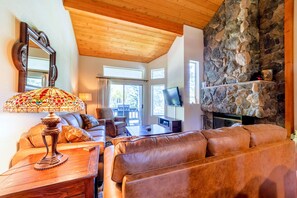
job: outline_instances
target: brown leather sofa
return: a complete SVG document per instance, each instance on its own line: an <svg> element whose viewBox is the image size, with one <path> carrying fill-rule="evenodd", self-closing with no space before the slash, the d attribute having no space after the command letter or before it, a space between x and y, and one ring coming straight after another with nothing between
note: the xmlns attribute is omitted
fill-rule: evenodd
<svg viewBox="0 0 297 198"><path fill-rule="evenodd" d="M126 130L127 123L126 122L126 117L124 116L114 116L111 108L96 108L97 119L104 119L106 123L106 135L113 137L115 137L121 134L124 134Z"/></svg>
<svg viewBox="0 0 297 198"><path fill-rule="evenodd" d="M91 146L100 146L100 156L101 160L99 161L98 174L98 178L103 178L103 155L105 144L105 124L104 120L99 120L100 125L86 130L90 133L95 141L88 141L82 142L68 143L64 141L59 141L57 145L58 151L75 148L79 148ZM29 155L32 154L45 153L45 148L41 138L32 139L32 135L27 132L21 135L19 142L19 148L17 152L14 156L11 162L12 166ZM60 116L62 125L71 125L78 128L83 128L83 121L79 113L69 113ZM33 134L39 137L41 137L41 134ZM42 132L39 129L38 133Z"/></svg>
<svg viewBox="0 0 297 198"><path fill-rule="evenodd" d="M240 126L224 128L215 130L193 131L160 136L140 138L118 142L115 146L106 147L104 154L104 197L123 198L155 198L174 197L178 198L214 197L296 197L295 144L287 138L286 130L279 126L259 124L261 125Z"/></svg>

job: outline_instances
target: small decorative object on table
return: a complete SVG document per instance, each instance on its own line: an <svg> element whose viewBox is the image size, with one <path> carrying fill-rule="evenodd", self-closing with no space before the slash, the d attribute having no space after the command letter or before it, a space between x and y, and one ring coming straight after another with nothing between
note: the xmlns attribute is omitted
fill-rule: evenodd
<svg viewBox="0 0 297 198"><path fill-rule="evenodd" d="M272 81L273 77L273 70L271 69L265 69L267 70L262 70L262 75L264 80L268 81Z"/></svg>
<svg viewBox="0 0 297 198"><path fill-rule="evenodd" d="M16 95L11 98L5 102L4 107L4 111L11 112L26 113L30 113L49 112L49 115L42 119L42 123L46 126L42 134L43 141L46 147L46 154L40 161L35 164L34 168L40 170L51 168L59 165L65 162L68 158L68 156L58 152L56 148L60 131L57 126L60 122L61 118L53 112L75 112L84 109L84 104L82 100L75 96L63 90L53 87L47 87L45 88L37 89ZM51 136L52 142L51 152L51 156L48 156L49 152L49 146L46 140L45 136Z"/></svg>

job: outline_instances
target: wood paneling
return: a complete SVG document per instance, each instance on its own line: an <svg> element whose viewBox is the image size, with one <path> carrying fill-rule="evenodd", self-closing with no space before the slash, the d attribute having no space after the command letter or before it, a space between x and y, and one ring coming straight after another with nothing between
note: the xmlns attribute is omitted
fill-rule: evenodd
<svg viewBox="0 0 297 198"><path fill-rule="evenodd" d="M294 84L293 63L293 34L294 6L294 1L292 0L285 0L285 17L284 24L285 50L285 128L286 128L288 132L288 137L293 132L294 126Z"/></svg>
<svg viewBox="0 0 297 198"><path fill-rule="evenodd" d="M66 9L70 11L72 21L80 54L82 55L124 60L143 62L149 62L162 55L167 53L175 38L183 34L183 25L187 25L202 29L210 20L224 0L164 0L160 1L150 0L64 0L64 5Z"/></svg>
<svg viewBox="0 0 297 198"><path fill-rule="evenodd" d="M81 55L124 60L142 62L149 62L166 53L177 35L178 34L166 31L146 26L120 20L75 9L69 9L78 46Z"/></svg>

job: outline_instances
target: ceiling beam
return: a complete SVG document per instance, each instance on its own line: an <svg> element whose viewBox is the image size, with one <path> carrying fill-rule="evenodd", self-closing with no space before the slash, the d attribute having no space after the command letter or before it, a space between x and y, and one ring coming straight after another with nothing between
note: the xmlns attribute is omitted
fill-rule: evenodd
<svg viewBox="0 0 297 198"><path fill-rule="evenodd" d="M183 24L173 22L155 17L149 16L142 13L136 12L132 12L124 8L121 8L116 6L101 2L90 0L64 0L64 6L66 9L71 11L73 9L79 10L92 13L106 16L118 19L151 27L163 30L174 33L178 35L183 35Z"/></svg>

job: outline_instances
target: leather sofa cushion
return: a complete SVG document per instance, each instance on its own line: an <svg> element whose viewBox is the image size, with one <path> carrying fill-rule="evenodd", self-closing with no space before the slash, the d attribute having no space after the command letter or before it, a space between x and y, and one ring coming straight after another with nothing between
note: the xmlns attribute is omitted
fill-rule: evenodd
<svg viewBox="0 0 297 198"><path fill-rule="evenodd" d="M98 130L86 130L89 134L93 136L93 138L97 137L101 137L105 139L105 131L100 129L96 129Z"/></svg>
<svg viewBox="0 0 297 198"><path fill-rule="evenodd" d="M270 124L257 124L255 125L247 125L241 126L245 129L250 133L250 139L251 137L250 143L250 147L252 147L264 144L276 142L283 140L285 140L287 137L287 131L283 128L279 126Z"/></svg>
<svg viewBox="0 0 297 198"><path fill-rule="evenodd" d="M61 119L60 123L63 125L69 125L67 121L62 117L60 117Z"/></svg>
<svg viewBox="0 0 297 198"><path fill-rule="evenodd" d="M69 114L61 115L60 117L64 119L68 124L78 128L83 128L82 123L82 122L80 123L74 115L72 112L71 114Z"/></svg>
<svg viewBox="0 0 297 198"><path fill-rule="evenodd" d="M27 136L32 145L36 148L43 147L45 146L43 141L42 136L41 134L46 127L46 126L40 123L30 128L28 132ZM63 133L61 133L59 134L58 143L66 143L67 141ZM51 138L50 136L45 136L47 142L49 147L52 143ZM61 124L59 124L58 127L61 131Z"/></svg>
<svg viewBox="0 0 297 198"><path fill-rule="evenodd" d="M206 153L206 146L207 142L201 133L196 131L194 132L186 132L173 134L169 135L155 136L135 139L136 140L122 141L115 145L114 160L112 171L112 180L118 183L122 183L122 180L125 175L127 175L144 172L150 170L162 168L172 166L183 163L204 158Z"/></svg>
<svg viewBox="0 0 297 198"><path fill-rule="evenodd" d="M101 125L95 127L85 130L89 132L96 131L101 131L101 132L105 130L105 126Z"/></svg>
<svg viewBox="0 0 297 198"><path fill-rule="evenodd" d="M207 155L210 156L218 156L223 155L230 152L244 150L249 148L250 140L250 136L248 132L241 127L237 126L235 127L225 127L217 129L205 130L202 131L202 133L208 141L207 146Z"/></svg>

